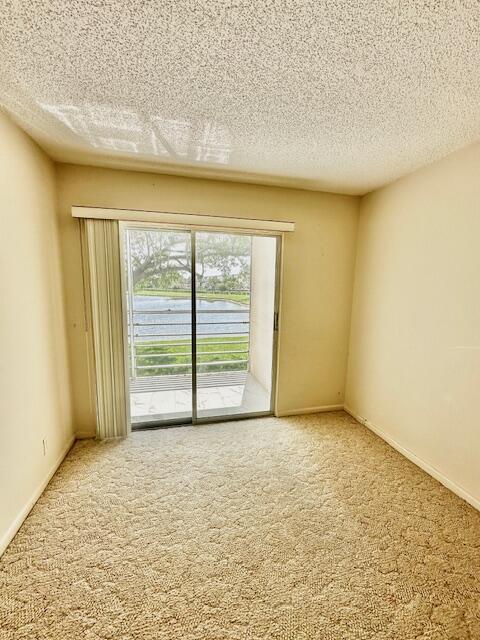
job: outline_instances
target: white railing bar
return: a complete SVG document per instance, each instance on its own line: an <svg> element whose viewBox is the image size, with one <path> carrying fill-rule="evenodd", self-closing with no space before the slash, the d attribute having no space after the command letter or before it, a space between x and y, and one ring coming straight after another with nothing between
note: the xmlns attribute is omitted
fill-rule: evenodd
<svg viewBox="0 0 480 640"><path fill-rule="evenodd" d="M139 358L150 358L165 357L190 356L191 354L191 350L183 352L167 353L161 353L141 354L137 354Z"/></svg>
<svg viewBox="0 0 480 640"><path fill-rule="evenodd" d="M184 367L191 368L191 363L186 362L188 363L171 364L167 364L161 365L163 364L141 365L137 365L136 369L154 369L175 368L179 368Z"/></svg>
<svg viewBox="0 0 480 640"><path fill-rule="evenodd" d="M216 355L224 353L224 354L243 353L247 353L249 352L248 348L247 350L228 350L216 352L212 351L213 352L205 351L197 351L197 355Z"/></svg>
<svg viewBox="0 0 480 640"><path fill-rule="evenodd" d="M248 320L244 321L227 321L201 322L197 322L197 325L221 325L228 324L226 325L235 324L248 324L251 322Z"/></svg>
<svg viewBox="0 0 480 640"><path fill-rule="evenodd" d="M144 291L151 291L160 292L166 295L160 295L150 296L152 295L142 296L142 294L133 292L136 296L149 297L172 298L167 294L172 293L183 293L187 295L185 297L191 297L191 289L174 289L170 290L154 289L144 289ZM251 289L235 289L237 290L214 291L197 291L197 297L203 295L211 295L215 296L242 293L249 293Z"/></svg>
<svg viewBox="0 0 480 640"><path fill-rule="evenodd" d="M133 325L134 327L142 326L191 326L191 322L185 323L181 322L159 323L144 323L134 322Z"/></svg>
<svg viewBox="0 0 480 640"><path fill-rule="evenodd" d="M177 364L167 364L137 365L136 369L161 369L168 368L191 367L191 363L181 363ZM230 364L240 364L247 363L249 360L234 360L232 361L200 362L197 363L198 366L210 366Z"/></svg>
<svg viewBox="0 0 480 640"><path fill-rule="evenodd" d="M222 361L210 362L198 362L197 365L200 366L211 366L218 365L233 364L237 364L248 363L248 359L246 360Z"/></svg>
<svg viewBox="0 0 480 640"><path fill-rule="evenodd" d="M191 349L191 342L157 341L145 342L141 341L135 344L140 345L157 346L164 347L181 346L186 348ZM229 344L240 345L247 344L250 342L247 340L241 340L237 341L209 341L204 343L204 345L218 345L216 344L231 345ZM213 335L212 333L207 335Z"/></svg>
<svg viewBox="0 0 480 640"><path fill-rule="evenodd" d="M132 312L136 314L142 314L146 315L150 314L154 315L159 314L183 315L190 314L192 310L181 311L183 310L133 310ZM197 309L197 313L219 314L220 313L225 314L229 314L248 313L250 309L240 310L224 310L220 309L212 310L203 310Z"/></svg>
<svg viewBox="0 0 480 640"><path fill-rule="evenodd" d="M146 314L144 315L151 314L160 314L183 315L190 314L192 310L187 310L133 310L133 313L138 314Z"/></svg>
<svg viewBox="0 0 480 640"><path fill-rule="evenodd" d="M240 341L225 341L205 342L204 345L210 345L225 344L223 345L231 344L240 345L244 344L248 344L249 340L244 340ZM209 334L207 335L211 335L213 334Z"/></svg>
<svg viewBox="0 0 480 640"><path fill-rule="evenodd" d="M238 336L249 335L248 332L240 332L222 332L198 333L197 331L197 336L211 337L224 336ZM140 334L138 333L133 336L135 338L143 337L141 338L155 337L153 338L173 337L186 336L188 337L192 334L188 333L164 334ZM142 342L139 342L135 344L142 344Z"/></svg>
<svg viewBox="0 0 480 640"><path fill-rule="evenodd" d="M142 358L177 357L178 356L184 357L185 356L190 356L190 352L185 352L183 353L173 353L151 354L141 354L137 353L137 359ZM197 351L197 356L204 355L217 355L222 354L245 353L249 353L249 350L230 350L226 351L221 351L217 352L213 351Z"/></svg>
<svg viewBox="0 0 480 640"><path fill-rule="evenodd" d="M225 314L230 314L245 313L245 314L249 312L249 308L245 308L247 309L242 309L236 310L228 309L222 310L224 309L207 310L209 309L197 309L197 313L218 314L220 313Z"/></svg>
<svg viewBox="0 0 480 640"><path fill-rule="evenodd" d="M135 338L141 337L144 338L153 337L157 338L168 337L174 337L185 336L190 337L192 333L187 333L165 334L157 334L159 333L151 334L147 334L149 333L142 334L138 333L133 336ZM140 342L136 344L142 344L142 342Z"/></svg>
<svg viewBox="0 0 480 640"><path fill-rule="evenodd" d="M133 325L135 327L147 326L145 327L154 326L191 326L191 323L174 322L166 323L142 323L134 322ZM197 322L197 325L218 325L245 324L249 324L249 320L245 321L236 321L232 320L232 321Z"/></svg>
<svg viewBox="0 0 480 640"><path fill-rule="evenodd" d="M240 332L236 331L238 332L222 332L214 333L216 332L206 333L201 333L197 332L197 336L215 337L220 336L236 336L249 335L249 332Z"/></svg>

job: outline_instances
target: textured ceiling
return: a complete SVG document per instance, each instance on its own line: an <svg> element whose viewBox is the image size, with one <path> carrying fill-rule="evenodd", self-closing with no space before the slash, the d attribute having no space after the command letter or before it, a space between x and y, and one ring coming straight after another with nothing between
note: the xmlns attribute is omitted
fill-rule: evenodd
<svg viewBox="0 0 480 640"><path fill-rule="evenodd" d="M480 134L480 5L478 0L230 0L151 0L0 0L0 104L57 160L290 185L348 193L364 193L476 140Z"/></svg>

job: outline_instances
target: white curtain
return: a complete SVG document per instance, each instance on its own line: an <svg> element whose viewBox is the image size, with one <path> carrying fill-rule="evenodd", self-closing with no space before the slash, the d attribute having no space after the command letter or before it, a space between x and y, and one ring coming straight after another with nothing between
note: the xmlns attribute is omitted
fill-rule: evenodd
<svg viewBox="0 0 480 640"><path fill-rule="evenodd" d="M86 293L89 302L93 342L96 397L97 439L124 437L128 435L129 425L125 379L126 374L125 361L122 297L122 285L120 251L119 223L115 220L87 219L81 221L81 226Z"/></svg>

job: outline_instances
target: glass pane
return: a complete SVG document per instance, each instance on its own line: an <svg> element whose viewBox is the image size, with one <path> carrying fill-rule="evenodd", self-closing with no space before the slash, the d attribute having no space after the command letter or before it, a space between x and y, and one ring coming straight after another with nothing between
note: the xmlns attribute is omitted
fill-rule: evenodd
<svg viewBox="0 0 480 640"><path fill-rule="evenodd" d="M132 426L175 421L182 422L189 421L192 415L191 302L191 233L157 229L137 229L125 230L125 256L127 291L128 342L130 381L130 402Z"/></svg>
<svg viewBox="0 0 480 640"><path fill-rule="evenodd" d="M273 328L275 284L276 239L271 238L212 232L196 232L196 343L197 379L197 418L228 416L270 411L273 343Z"/></svg>

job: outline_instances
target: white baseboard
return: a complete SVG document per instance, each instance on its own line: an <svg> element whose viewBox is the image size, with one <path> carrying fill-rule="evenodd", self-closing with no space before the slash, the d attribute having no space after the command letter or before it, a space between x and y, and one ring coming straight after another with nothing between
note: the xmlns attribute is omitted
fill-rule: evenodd
<svg viewBox="0 0 480 640"><path fill-rule="evenodd" d="M409 460L433 477L450 490L475 508L480 511L480 499L473 496L459 485L445 476L444 474L408 449L404 447L392 438L384 431L363 417L355 413L352 409L345 405L344 410L358 422L366 427L376 434Z"/></svg>
<svg viewBox="0 0 480 640"><path fill-rule="evenodd" d="M6 532L0 540L0 556L2 555L12 540L33 507L43 492L60 465L75 442L75 436L73 435L69 440L59 456L54 463L46 476L35 489L28 501L14 520Z"/></svg>
<svg viewBox="0 0 480 640"><path fill-rule="evenodd" d="M480 499L473 496L457 484L449 479L434 467L398 443L384 431L356 413L348 405L337 404L305 408L279 412L275 415L281 417L344 410L358 422L369 429L389 444L400 453L457 495L475 508L480 511ZM76 437L72 436L44 479L35 489L27 503L17 516L7 531L0 540L0 556L2 555L30 512L77 438L94 437L90 434L78 433Z"/></svg>
<svg viewBox="0 0 480 640"><path fill-rule="evenodd" d="M344 408L343 404L336 404L334 405L326 405L296 409L281 411L274 414L278 417L283 417L296 415L311 414L323 412L340 411Z"/></svg>

